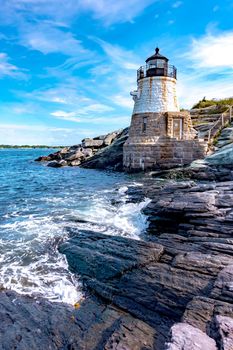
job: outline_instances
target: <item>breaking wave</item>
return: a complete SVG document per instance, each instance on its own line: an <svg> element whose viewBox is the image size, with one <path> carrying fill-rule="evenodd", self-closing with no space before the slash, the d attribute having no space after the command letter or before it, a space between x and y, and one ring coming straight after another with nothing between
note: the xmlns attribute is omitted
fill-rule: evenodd
<svg viewBox="0 0 233 350"><path fill-rule="evenodd" d="M127 194L129 186L137 187L141 184L134 183L124 174L111 174L89 170L74 168L54 169L41 166L31 161L38 156L38 150L18 151L0 151L0 208L2 214L0 218L0 287L12 289L20 293L45 297L53 301L60 301L74 304L81 297L80 284L77 277L69 271L65 257L58 252L57 248L60 243L68 238L67 227L74 227L80 230L88 230L138 239L147 226L146 216L141 212L150 200L144 199L138 203L131 203ZM6 159L8 159L8 167L6 167ZM15 157L17 152L17 163Z"/></svg>

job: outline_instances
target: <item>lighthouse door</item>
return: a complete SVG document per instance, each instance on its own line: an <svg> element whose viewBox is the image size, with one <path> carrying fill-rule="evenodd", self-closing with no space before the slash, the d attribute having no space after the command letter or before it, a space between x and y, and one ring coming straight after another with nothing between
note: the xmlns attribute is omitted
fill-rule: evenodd
<svg viewBox="0 0 233 350"><path fill-rule="evenodd" d="M183 136L183 119L181 118L174 118L173 121L173 137L179 140L181 140Z"/></svg>

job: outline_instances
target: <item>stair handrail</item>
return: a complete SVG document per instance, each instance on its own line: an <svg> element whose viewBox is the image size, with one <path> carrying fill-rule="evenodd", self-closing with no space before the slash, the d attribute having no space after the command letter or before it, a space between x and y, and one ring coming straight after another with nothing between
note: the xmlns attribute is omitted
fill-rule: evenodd
<svg viewBox="0 0 233 350"><path fill-rule="evenodd" d="M211 138L213 138L217 133L220 128L219 127L215 133L212 133L212 132L216 127L219 123L221 127L222 127L228 123L226 122L230 122L231 122L232 118L232 106L229 106L229 104L227 110L222 113L219 118L214 124L208 131L208 145L210 142ZM224 122L224 115L229 112L229 116L227 121Z"/></svg>

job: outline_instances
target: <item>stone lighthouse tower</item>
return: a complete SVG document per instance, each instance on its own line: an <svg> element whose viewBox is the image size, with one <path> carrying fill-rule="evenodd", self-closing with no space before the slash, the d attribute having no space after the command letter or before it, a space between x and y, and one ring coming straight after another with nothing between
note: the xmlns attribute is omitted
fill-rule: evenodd
<svg viewBox="0 0 233 350"><path fill-rule="evenodd" d="M137 72L137 90L131 92L134 102L134 108L129 132L129 136L125 144L123 153L124 157L124 166L126 170L132 171L161 168L166 169L191 163L194 159L203 158L205 151L205 146L196 139L196 133L192 126L191 118L189 112L180 112L176 92L177 70L174 66L169 64L169 59L160 54L157 47L155 53L146 60L146 65L139 68Z"/></svg>

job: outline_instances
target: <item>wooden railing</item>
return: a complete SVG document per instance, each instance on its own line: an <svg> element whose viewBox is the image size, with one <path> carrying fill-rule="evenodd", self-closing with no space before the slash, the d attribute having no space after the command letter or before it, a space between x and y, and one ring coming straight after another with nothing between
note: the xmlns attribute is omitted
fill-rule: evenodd
<svg viewBox="0 0 233 350"><path fill-rule="evenodd" d="M229 123L231 122L232 118L232 106L228 106L227 110L221 114L221 115L219 118L209 130L208 133L208 143L209 145L213 142L212 141L219 131L221 131L221 129Z"/></svg>

